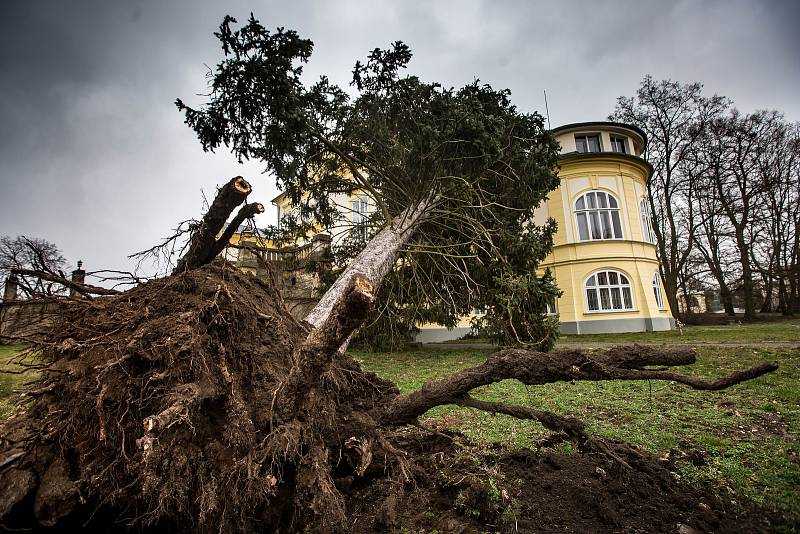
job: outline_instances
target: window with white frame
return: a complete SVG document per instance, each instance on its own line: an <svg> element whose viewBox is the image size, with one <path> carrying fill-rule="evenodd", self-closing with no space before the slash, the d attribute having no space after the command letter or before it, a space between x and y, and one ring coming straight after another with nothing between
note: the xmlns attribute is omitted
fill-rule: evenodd
<svg viewBox="0 0 800 534"><path fill-rule="evenodd" d="M655 234L652 225L652 220L650 208L647 198L642 198L639 204L643 236L646 241L653 244L655 243Z"/></svg>
<svg viewBox="0 0 800 534"><path fill-rule="evenodd" d="M547 300L546 305L545 315L550 316L554 316L558 314L556 299L557 298L553 297Z"/></svg>
<svg viewBox="0 0 800 534"><path fill-rule="evenodd" d="M595 273L586 280L585 287L587 310L591 312L612 311L629 311L634 309L631 284L628 276L616 270L607 270Z"/></svg>
<svg viewBox="0 0 800 534"><path fill-rule="evenodd" d="M664 301L662 289L660 281L660 277L658 272L654 272L652 279L652 284L655 297L657 305L659 310L664 310Z"/></svg>
<svg viewBox="0 0 800 534"><path fill-rule="evenodd" d="M596 152L601 152L600 137L596 134L583 134L575 136L576 149L578 153Z"/></svg>
<svg viewBox="0 0 800 534"><path fill-rule="evenodd" d="M367 224L369 213L369 199L365 195L352 200L352 222L353 224L352 233L361 239L367 239Z"/></svg>
<svg viewBox="0 0 800 534"><path fill-rule="evenodd" d="M617 136L611 136L610 138L612 150L613 152L617 153L628 154L627 147L627 141L625 137Z"/></svg>
<svg viewBox="0 0 800 534"><path fill-rule="evenodd" d="M580 196L575 203L575 211L577 220L579 239L583 241L613 239L623 239L619 203L612 194L601 191L591 191Z"/></svg>

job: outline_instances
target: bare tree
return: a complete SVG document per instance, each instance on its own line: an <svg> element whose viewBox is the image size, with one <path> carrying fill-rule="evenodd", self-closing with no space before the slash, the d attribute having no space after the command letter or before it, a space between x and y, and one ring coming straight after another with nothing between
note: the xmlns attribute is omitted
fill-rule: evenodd
<svg viewBox="0 0 800 534"><path fill-rule="evenodd" d="M727 99L719 96L706 97L702 95L702 85L698 83L684 84L670 80L656 81L648 75L643 80L634 97L619 97L610 119L633 124L645 131L649 140L645 156L655 170L647 184L657 250L666 295L674 315L678 310L677 296L680 274L694 249L694 238L698 220L696 214L697 184L682 172L682 166L688 156L688 152L702 132L705 125L728 106Z"/></svg>
<svg viewBox="0 0 800 534"><path fill-rule="evenodd" d="M63 284L37 276L31 274L32 271L45 273L65 279L65 271L68 267L68 263L60 249L54 244L44 239L38 238L31 238L21 235L14 238L7 236L0 237L0 283L4 284L8 278L14 276L20 292L20 298L32 298L36 296L51 296L64 294L67 290Z"/></svg>
<svg viewBox="0 0 800 534"><path fill-rule="evenodd" d="M763 185L761 199L756 208L758 214L750 230L752 246L751 251L752 263L761 274L765 288L765 301L761 311L772 311L772 294L777 292L779 309L785 316L793 313L791 290L793 280L796 287L797 269L796 256L793 246L797 238L797 219L800 208L800 177L797 172L800 165L800 125L786 123L778 112L763 112L766 123L763 134L759 136L757 153L755 157L756 172Z"/></svg>

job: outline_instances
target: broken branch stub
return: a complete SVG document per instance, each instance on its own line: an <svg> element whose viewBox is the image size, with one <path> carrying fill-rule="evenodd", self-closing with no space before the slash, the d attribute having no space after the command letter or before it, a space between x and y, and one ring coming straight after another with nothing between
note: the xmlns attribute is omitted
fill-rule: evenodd
<svg viewBox="0 0 800 534"><path fill-rule="evenodd" d="M232 236L238 229L241 224L246 220L264 212L265 208L261 203L256 202L243 205L228 225L220 237L216 241L211 251L209 261L213 260L229 243Z"/></svg>
<svg viewBox="0 0 800 534"><path fill-rule="evenodd" d="M181 272L199 267L211 261L216 255L214 253L217 242L216 236L219 235L233 210L244 201L253 188L242 176L237 176L220 188L215 198L197 229L191 237L189 249L186 253L178 262L174 272Z"/></svg>

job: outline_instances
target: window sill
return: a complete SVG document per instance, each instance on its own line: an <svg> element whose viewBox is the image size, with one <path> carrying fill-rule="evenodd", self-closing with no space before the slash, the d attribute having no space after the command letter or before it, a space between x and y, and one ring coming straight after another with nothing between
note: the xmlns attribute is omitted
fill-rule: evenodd
<svg viewBox="0 0 800 534"><path fill-rule="evenodd" d="M637 309L626 309L624 310L608 310L588 311L584 311L583 314L586 315L609 314L630 313L637 313L640 311Z"/></svg>

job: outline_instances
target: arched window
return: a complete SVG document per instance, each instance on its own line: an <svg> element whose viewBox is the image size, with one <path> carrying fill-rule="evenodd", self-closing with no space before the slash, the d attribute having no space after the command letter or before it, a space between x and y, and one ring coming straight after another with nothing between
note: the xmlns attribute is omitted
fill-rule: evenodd
<svg viewBox="0 0 800 534"><path fill-rule="evenodd" d="M619 204L612 194L600 191L591 191L580 196L575 203L575 209L577 220L579 237L580 241L614 239L623 239L621 226Z"/></svg>
<svg viewBox="0 0 800 534"><path fill-rule="evenodd" d="M664 302L662 290L660 281L659 272L654 272L652 279L652 284L655 297L657 305L659 310L664 310Z"/></svg>
<svg viewBox="0 0 800 534"><path fill-rule="evenodd" d="M634 309L630 279L623 273L611 270L596 272L585 281L585 290L587 302L587 310L592 311L625 311Z"/></svg>
<svg viewBox="0 0 800 534"><path fill-rule="evenodd" d="M655 234L653 230L651 213L648 201L645 197L640 200L640 211L642 227L643 236L646 241L653 244L655 243Z"/></svg>

